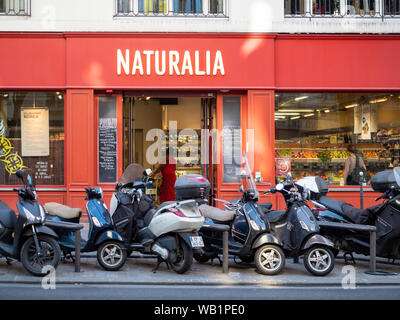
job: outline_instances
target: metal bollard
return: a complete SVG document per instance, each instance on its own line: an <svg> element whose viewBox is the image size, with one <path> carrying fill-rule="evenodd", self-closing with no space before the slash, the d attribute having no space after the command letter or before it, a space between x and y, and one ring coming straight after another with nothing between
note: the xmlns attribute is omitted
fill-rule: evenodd
<svg viewBox="0 0 400 320"><path fill-rule="evenodd" d="M80 272L80 236L80 230L76 230L75 233L75 272Z"/></svg>
<svg viewBox="0 0 400 320"><path fill-rule="evenodd" d="M370 231L370 271L372 272L376 272L376 231Z"/></svg>
<svg viewBox="0 0 400 320"><path fill-rule="evenodd" d="M229 264L228 257L229 253L228 248L228 231L223 231L223 273L229 273Z"/></svg>
<svg viewBox="0 0 400 320"><path fill-rule="evenodd" d="M360 188L360 209L363 209L364 207L364 203L363 186L363 181L364 181L363 177L363 173L361 170L359 174L360 176L360 182L359 180Z"/></svg>

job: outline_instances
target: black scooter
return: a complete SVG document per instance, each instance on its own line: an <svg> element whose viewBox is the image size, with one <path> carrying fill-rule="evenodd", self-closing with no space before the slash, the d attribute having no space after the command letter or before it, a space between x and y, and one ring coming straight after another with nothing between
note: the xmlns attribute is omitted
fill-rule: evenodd
<svg viewBox="0 0 400 320"><path fill-rule="evenodd" d="M316 276L324 276L330 273L334 267L334 257L337 253L333 243L328 239L320 234L320 229L316 219L306 203L309 198L309 190L295 184L289 174L283 182L279 183L263 194L280 192L285 200L287 207L286 211L271 211L267 208L264 208L265 216L270 225L272 234L279 239L280 244L284 252L287 257L292 257L296 259L302 255L304 264L307 271Z"/></svg>
<svg viewBox="0 0 400 320"><path fill-rule="evenodd" d="M240 178L245 179L246 189L242 185L239 190L242 194L242 198L231 201L217 200L224 203L226 210L222 210L214 207L203 204L199 208L205 217L204 226L200 229L199 233L203 238L204 242L204 246L203 250L194 254L194 257L198 262L203 263L218 256L223 251L222 232L209 228L209 226L224 224L230 226L228 244L229 254L234 256L245 262L251 262L255 260L256 266L259 272L268 275L275 275L283 270L285 263L285 255L281 247L281 242L272 234L268 221L264 221L264 215L257 203L259 199L259 194L245 154L243 156L244 167L244 171Z"/></svg>
<svg viewBox="0 0 400 320"><path fill-rule="evenodd" d="M376 240L376 256L391 259L400 259L400 167L396 167L391 171L385 171L377 173L371 180L371 184L374 190L383 194L375 200L383 199L384 202L374 206L363 209L356 208L342 200L336 200L326 196L327 191L327 187L322 190L316 190L310 200L315 206L312 210L319 221L337 222L347 224L356 224L373 225L377 227ZM362 254L368 256L370 252L369 234L350 230L337 230L333 228L322 228L322 233L333 241L338 249L343 251L346 262L354 263L354 258L352 253Z"/></svg>
<svg viewBox="0 0 400 320"><path fill-rule="evenodd" d="M44 225L45 219L45 211L40 203L38 202L33 179L27 170L19 170L15 175L22 180L24 187L13 190L18 192L19 201L17 205L19 215L17 218L14 211L4 202L0 201L0 254L7 259L7 263L11 262L10 258L21 261L26 270L37 276L45 276L48 272L46 266L51 266L55 269L60 261L61 251L57 241L58 235L52 230Z"/></svg>

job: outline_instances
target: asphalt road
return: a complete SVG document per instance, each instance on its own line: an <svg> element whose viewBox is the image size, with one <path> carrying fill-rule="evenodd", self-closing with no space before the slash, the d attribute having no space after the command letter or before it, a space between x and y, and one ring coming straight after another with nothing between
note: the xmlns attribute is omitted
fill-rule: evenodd
<svg viewBox="0 0 400 320"><path fill-rule="evenodd" d="M397 286L380 286L360 287L345 290L340 287L273 287L251 286L194 286L184 285L185 286L136 285L57 285L55 290L43 290L40 285L8 284L0 284L0 300L15 300L28 299L43 300L47 299L60 300L149 300L259 300L400 300L400 288Z"/></svg>

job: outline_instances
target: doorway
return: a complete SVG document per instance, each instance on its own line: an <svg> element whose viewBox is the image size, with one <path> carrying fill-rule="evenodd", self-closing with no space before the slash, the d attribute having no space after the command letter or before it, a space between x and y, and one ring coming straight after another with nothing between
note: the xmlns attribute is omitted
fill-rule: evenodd
<svg viewBox="0 0 400 320"><path fill-rule="evenodd" d="M208 145L202 142L202 135L216 128L216 99L214 94L183 94L171 95L171 93L165 94L137 93L125 92L123 96L123 143L124 147L123 156L124 169L131 163L138 163L145 168L151 168L154 172L159 165L151 156L153 154L154 144L159 138L154 139L154 131L163 132L165 141L165 149L174 143L172 147L176 152L176 177L186 174L200 174L204 176L210 181L211 187L210 201L213 201L214 189L216 178L216 166L212 162L212 148L214 142L210 136ZM161 181L157 178L155 188L159 188Z"/></svg>

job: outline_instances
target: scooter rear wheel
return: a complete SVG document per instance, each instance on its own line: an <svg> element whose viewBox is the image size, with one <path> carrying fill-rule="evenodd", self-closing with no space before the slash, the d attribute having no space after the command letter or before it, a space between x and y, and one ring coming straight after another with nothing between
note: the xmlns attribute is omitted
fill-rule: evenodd
<svg viewBox="0 0 400 320"><path fill-rule="evenodd" d="M285 255L282 249L275 245L266 244L260 247L256 252L254 258L255 263L258 270L262 273L268 275L275 275L281 272L285 265Z"/></svg>
<svg viewBox="0 0 400 320"><path fill-rule="evenodd" d="M127 258L127 251L123 248L123 244L119 242L115 241L106 241L100 245L97 251L97 259L99 263L105 270L110 271L116 271L120 269L125 263Z"/></svg>
<svg viewBox="0 0 400 320"><path fill-rule="evenodd" d="M61 250L58 243L55 239L51 237L46 235L39 234L37 235L40 248L40 257L37 256L37 251L35 243L33 236L29 237L24 243L21 249L20 256L21 261L23 265L27 271L36 276L45 276L51 271L51 267L55 269L58 265L61 258Z"/></svg>
<svg viewBox="0 0 400 320"><path fill-rule="evenodd" d="M316 276L324 276L328 274L333 270L334 266L334 256L332 252L329 248L321 246L313 246L305 253L303 258L305 267L307 271Z"/></svg>
<svg viewBox="0 0 400 320"><path fill-rule="evenodd" d="M189 270L193 262L193 250L185 241L181 240L178 243L178 249L173 251L172 254L170 251L170 257L172 256L173 258L168 258L171 266L174 271L179 274L182 274Z"/></svg>

